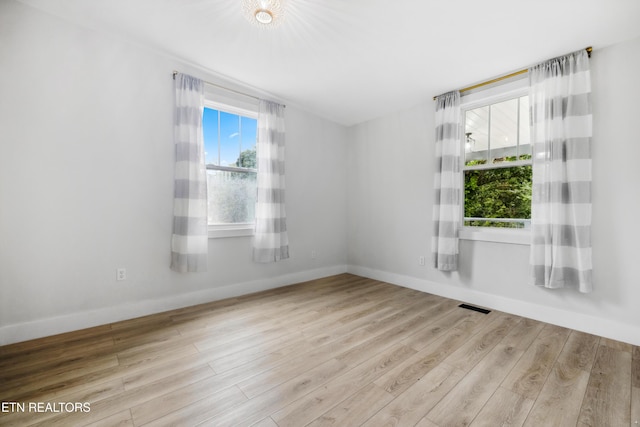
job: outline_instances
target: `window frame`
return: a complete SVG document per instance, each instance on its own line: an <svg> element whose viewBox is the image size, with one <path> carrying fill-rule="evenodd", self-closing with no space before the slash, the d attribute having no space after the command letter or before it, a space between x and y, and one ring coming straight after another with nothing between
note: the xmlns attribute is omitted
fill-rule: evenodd
<svg viewBox="0 0 640 427"><path fill-rule="evenodd" d="M530 165L531 161L519 160L498 165L493 164L479 165L472 168L465 166L465 115L466 111L484 106L498 103L523 96L528 95L528 79L520 79L509 83L464 96L461 100L460 111L461 116L460 125L460 146L462 155L460 157L460 172L459 177L461 186L460 199L460 217L459 238L465 240L482 241L523 245L529 245L531 238L530 228L519 229L515 228L483 227L466 226L464 219L464 205L465 201L464 188L464 175L466 170L494 169L504 167L514 167L526 165Z"/></svg>
<svg viewBox="0 0 640 427"><path fill-rule="evenodd" d="M255 221L253 222L225 224L211 224L207 223L209 239L237 237L250 237L254 235L255 231ZM203 110L204 115L204 108L214 109L218 111L254 119L258 121L258 109L253 110L251 109L239 107L205 98ZM257 167L254 169L249 169L240 167L224 166L217 166L213 167L207 166L207 169L228 171L235 172L258 172Z"/></svg>

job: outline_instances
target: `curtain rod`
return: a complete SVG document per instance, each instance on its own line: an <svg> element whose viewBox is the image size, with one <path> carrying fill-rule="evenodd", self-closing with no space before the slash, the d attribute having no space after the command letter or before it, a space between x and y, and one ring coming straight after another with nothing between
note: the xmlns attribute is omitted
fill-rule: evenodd
<svg viewBox="0 0 640 427"><path fill-rule="evenodd" d="M259 101L262 100L261 98L239 91L222 86L214 83L203 80L202 80L205 84L216 87L234 93L244 96L252 98ZM173 79L175 80L176 76L179 72L174 70L173 73ZM286 105L282 104L283 108L286 108Z"/></svg>
<svg viewBox="0 0 640 427"><path fill-rule="evenodd" d="M523 69L500 77L499 77L486 81L467 87L460 89L459 92L464 92L495 83L501 81L506 80L519 75L528 73L528 69ZM589 57L591 57L592 47L588 47L584 49L587 51ZM434 95L433 99L434 101L439 97Z"/></svg>

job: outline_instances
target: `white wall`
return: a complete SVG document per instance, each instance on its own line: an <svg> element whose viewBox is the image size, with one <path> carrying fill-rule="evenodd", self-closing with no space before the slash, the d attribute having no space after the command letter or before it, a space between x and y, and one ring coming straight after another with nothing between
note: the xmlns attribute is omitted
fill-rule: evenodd
<svg viewBox="0 0 640 427"><path fill-rule="evenodd" d="M0 345L282 285L341 272L346 270L346 130L341 126L289 106L286 110L287 142L287 206L291 259L275 264L256 264L251 261L251 237L209 240L209 274L180 274L169 271L173 181L173 69L187 72L210 81L221 82L215 76L155 52L91 30L81 28L12 1L2 1L0 11ZM114 280L117 267L125 267L129 278L122 283ZM317 259L311 259L311 249L318 251Z"/></svg>
<svg viewBox="0 0 640 427"><path fill-rule="evenodd" d="M433 186L434 103L430 99L418 106L353 127L349 136L349 240L348 253L349 271L438 294L640 345L640 264L638 260L640 199L638 187L640 180L640 141L638 124L640 92L636 73L640 66L640 38L594 51L592 61L594 133L593 144L593 234L594 293L582 294L572 290L549 290L529 285L528 268L528 246L474 241L461 241L460 271L452 274L442 273L431 267L430 251ZM417 258L422 255L427 256L427 266L419 267Z"/></svg>

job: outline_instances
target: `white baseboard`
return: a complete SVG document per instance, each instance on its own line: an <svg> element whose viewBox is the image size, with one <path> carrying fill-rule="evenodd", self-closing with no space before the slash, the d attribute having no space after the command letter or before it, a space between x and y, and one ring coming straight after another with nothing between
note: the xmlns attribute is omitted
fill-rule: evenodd
<svg viewBox="0 0 640 427"><path fill-rule="evenodd" d="M553 324L640 346L640 327L574 312L567 311L495 295L470 290L417 278L354 265L338 265L235 284L196 292L149 300L81 312L0 327L0 345L4 345L116 322L170 310L252 293L325 277L346 272L445 297Z"/></svg>
<svg viewBox="0 0 640 427"><path fill-rule="evenodd" d="M0 345L4 345L92 327L180 308L257 292L333 275L345 273L348 268L344 265L337 265L251 281L195 292L170 296L158 299L151 299L115 306L79 312L0 327Z"/></svg>
<svg viewBox="0 0 640 427"><path fill-rule="evenodd" d="M422 279L354 265L347 265L347 272L353 274L373 279L472 304L576 330L640 346L640 325L630 325L607 319L535 304L523 301L466 289Z"/></svg>

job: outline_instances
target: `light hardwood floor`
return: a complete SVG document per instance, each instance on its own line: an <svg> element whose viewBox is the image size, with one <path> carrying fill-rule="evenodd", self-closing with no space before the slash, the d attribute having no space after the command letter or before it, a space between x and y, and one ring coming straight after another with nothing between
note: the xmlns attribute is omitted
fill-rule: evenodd
<svg viewBox="0 0 640 427"><path fill-rule="evenodd" d="M586 426L609 427L640 425L640 348L630 345L496 311L486 314L457 307L459 302L351 275L344 274L273 290L42 339L0 347L0 401L5 403L0 418L1 426L139 426L190 425L283 427L288 426L424 426ZM84 412L51 412L64 409L59 402L90 402ZM28 402L39 402L45 412L31 411ZM46 402L56 403L47 412Z"/></svg>

